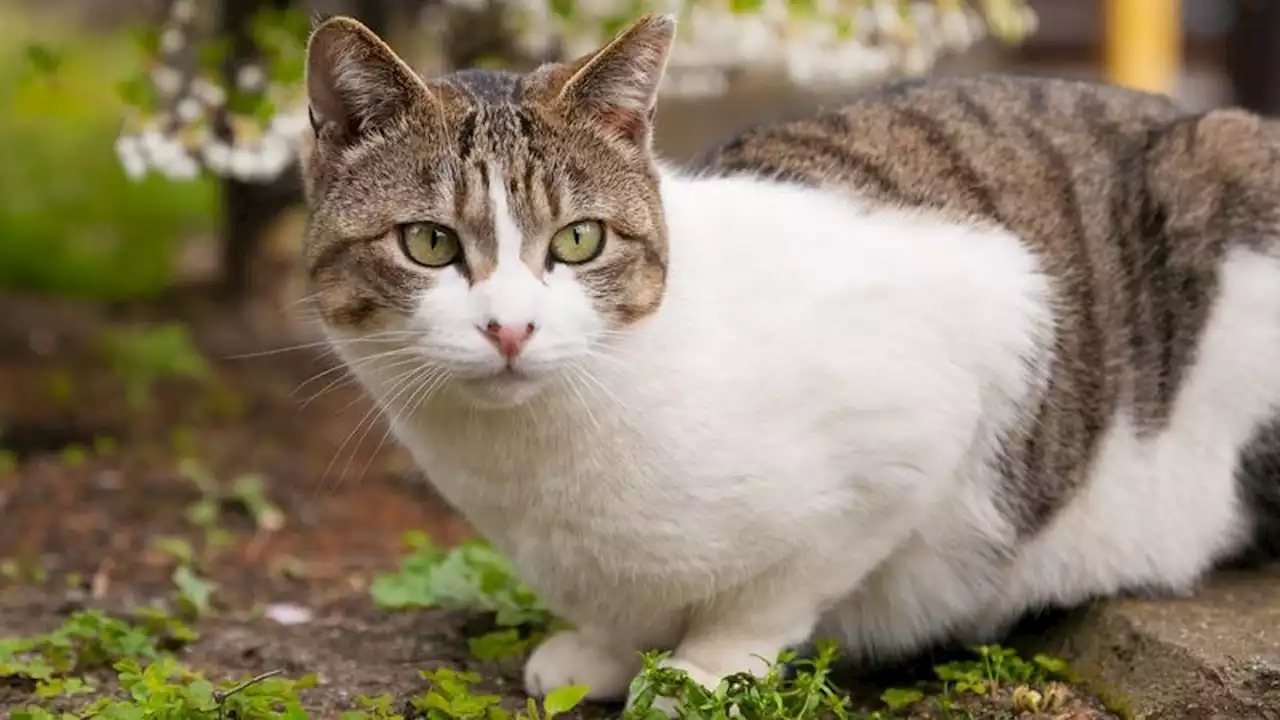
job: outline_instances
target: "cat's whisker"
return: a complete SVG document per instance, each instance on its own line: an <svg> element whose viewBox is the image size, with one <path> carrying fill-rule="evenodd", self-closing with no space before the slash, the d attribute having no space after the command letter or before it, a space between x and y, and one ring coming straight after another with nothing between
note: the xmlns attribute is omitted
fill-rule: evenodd
<svg viewBox="0 0 1280 720"><path fill-rule="evenodd" d="M382 403L376 400L339 446L321 478L321 488L326 484L330 473L338 459L342 455L343 451L355 436L376 413L380 412ZM422 367L414 367L396 376L387 382L390 392L396 392L404 386L412 382L414 376L424 368ZM358 449L358 444L352 451L352 458ZM361 398L357 399L346 407L349 407ZM334 486L340 485L341 477Z"/></svg>
<svg viewBox="0 0 1280 720"><path fill-rule="evenodd" d="M387 408L394 408L397 401L408 393L412 396L422 379L431 375L438 368L431 364L424 364L412 375L392 397L380 404L382 412L374 414L368 421L360 438L352 448L338 481L340 483L344 480L356 454L374 428L380 417L388 422L387 434L391 431L390 418L385 417ZM372 463L376 454L381 448L381 441L367 462Z"/></svg>
<svg viewBox="0 0 1280 720"><path fill-rule="evenodd" d="M320 397L331 391L357 380L357 376L353 372L348 373L332 381L323 388L310 396L300 405L299 410L303 409ZM381 369L388 371L414 363L421 362L422 358L413 352L409 357L404 357L388 364Z"/></svg>
<svg viewBox="0 0 1280 720"><path fill-rule="evenodd" d="M574 365L571 364L567 366L569 373L561 377L565 385L577 399L586 413L595 430L598 432L602 430L602 426L592 411L591 405L582 394L577 385L572 379L580 376L580 369Z"/></svg>
<svg viewBox="0 0 1280 720"><path fill-rule="evenodd" d="M420 337L422 333L414 331L385 331L358 338L331 339L316 341L267 350L225 356L230 360L249 359L320 348L332 348L338 346L352 346L369 343L379 343L402 342L407 337Z"/></svg>
<svg viewBox="0 0 1280 720"><path fill-rule="evenodd" d="M290 397L294 396L304 388L316 381L333 373L360 367L378 360L399 354L412 353L410 348L397 348L358 359L352 363L343 363L337 364L311 377L304 381L290 393Z"/></svg>
<svg viewBox="0 0 1280 720"><path fill-rule="evenodd" d="M607 398L620 408L624 408L627 406L608 385L602 381L587 367L579 365L578 369L581 375L589 384L593 386Z"/></svg>
<svg viewBox="0 0 1280 720"><path fill-rule="evenodd" d="M395 426L405 414L416 408L420 397L424 398L431 393L441 379L449 375L448 371L443 368L433 366L428 368L431 371L426 373L415 382L416 386L403 406L396 411L394 416L387 420L387 427L377 445L362 469L357 482L361 482L393 432Z"/></svg>

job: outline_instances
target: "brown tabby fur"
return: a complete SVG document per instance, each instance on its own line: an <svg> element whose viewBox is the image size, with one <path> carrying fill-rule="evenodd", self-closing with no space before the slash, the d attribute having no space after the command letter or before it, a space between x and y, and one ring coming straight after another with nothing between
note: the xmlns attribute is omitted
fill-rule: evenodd
<svg viewBox="0 0 1280 720"><path fill-rule="evenodd" d="M625 67L593 62L598 53L568 64L550 65L528 75L486 71L464 71L427 81L412 73L381 40L355 21L338 17L322 24L311 37L311 54L342 59L315 63L318 69L333 65L379 69L354 73L345 82L368 85L362 92L382 99L367 109L368 117L345 107L332 114L355 114L356 127L322 119L304 176L314 215L308 241L308 274L327 320L346 326L372 327L377 312L400 310L431 284L431 273L405 266L390 239L396 223L429 219L456 229L465 250L463 269L474 284L489 276L496 262L496 239L489 184L496 176L506 182L511 214L527 239L522 258L536 272L545 272L548 240L558 228L585 218L605 220L612 234L603 258L577 273L601 312L623 326L657 310L665 281L667 249L656 171L648 154L650 118L606 108L596 113L590 105L608 84L640 72L662 72L664 38L674 31L674 23L657 15L635 25L615 42L631 43L636 63ZM334 83L335 79L313 77L312 81Z"/></svg>

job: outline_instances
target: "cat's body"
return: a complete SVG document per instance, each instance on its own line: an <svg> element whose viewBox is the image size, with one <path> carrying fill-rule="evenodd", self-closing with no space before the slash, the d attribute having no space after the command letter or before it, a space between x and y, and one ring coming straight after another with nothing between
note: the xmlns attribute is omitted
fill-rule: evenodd
<svg viewBox="0 0 1280 720"><path fill-rule="evenodd" d="M343 20L322 27L313 41L310 75L319 139L307 173L313 216L308 248L311 279L337 348L391 417L396 433L449 501L514 562L523 579L579 630L554 637L533 653L525 676L532 692L585 681L599 698L624 695L640 648L674 648L673 662L708 684L813 637L836 637L855 658L889 658L947 638L985 639L1028 609L1134 589L1187 590L1214 564L1261 539L1280 492L1276 421L1280 404L1280 177L1273 168L1280 132L1240 112L1184 117L1165 99L1083 84L999 77L903 84L877 91L840 111L754 129L707 156L696 173L656 168L648 154L648 116L673 27L650 17L597 55L527 76L470 72L423 84L363 30ZM428 245L406 246L401 223L436 222ZM593 246L583 217L601 219L609 239Z"/></svg>

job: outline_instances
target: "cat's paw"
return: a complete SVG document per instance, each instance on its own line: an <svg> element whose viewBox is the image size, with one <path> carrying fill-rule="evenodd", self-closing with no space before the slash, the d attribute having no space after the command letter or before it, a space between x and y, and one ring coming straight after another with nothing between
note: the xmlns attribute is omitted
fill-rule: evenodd
<svg viewBox="0 0 1280 720"><path fill-rule="evenodd" d="M551 636L535 650L525 665L524 680L526 692L533 697L542 697L556 688L568 685L587 685L590 689L586 699L601 701L621 700L627 694L631 681L641 668L641 663L635 653L605 646L596 638L577 631L568 631Z"/></svg>
<svg viewBox="0 0 1280 720"><path fill-rule="evenodd" d="M723 674L704 668L696 664L673 658L669 658L661 663L663 667L676 669L684 671L691 680L709 691L714 691L723 678L735 672L726 670ZM659 697L654 699L652 707L663 712L667 717L674 718L678 716L677 709L681 704L682 698ZM629 695L626 703L629 708L635 701L634 695ZM732 715L738 715L735 707Z"/></svg>

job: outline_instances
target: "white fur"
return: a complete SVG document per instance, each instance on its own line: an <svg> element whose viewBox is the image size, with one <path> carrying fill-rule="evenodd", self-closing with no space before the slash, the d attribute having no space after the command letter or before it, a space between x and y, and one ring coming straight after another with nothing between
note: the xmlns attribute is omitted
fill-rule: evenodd
<svg viewBox="0 0 1280 720"><path fill-rule="evenodd" d="M692 179L666 174L662 187L671 243L668 288L660 311L631 329L610 332L565 267L539 278L518 258L519 231L508 218L497 222L501 260L495 274L472 289L450 270L441 274L408 328L422 333L414 348L452 377L426 400L393 415L395 431L448 500L514 562L524 580L580 630L549 640L528 662L529 691L539 694L570 681L594 685L593 697L620 697L637 666L636 649L674 648L673 662L707 684L814 636L837 635L855 657L904 653L954 631L976 636L995 630L1028 606L1140 586L1187 587L1217 556L1241 542L1243 526L1232 473L1240 446L1280 402L1280 261L1240 250L1229 255L1204 343L1163 436L1140 441L1123 414L1109 427L1088 488L1006 566L992 562L993 549L1010 546L1013 530L997 508L994 440L1042 384L1044 356L1052 333L1054 288L1022 241L1001 229L952 222L921 212L863 206L834 195L742 179ZM514 365L520 377L498 377L504 361L476 328L495 315L503 322L536 322L538 330ZM385 402L397 370L369 361L359 342L338 345L365 384Z"/></svg>

